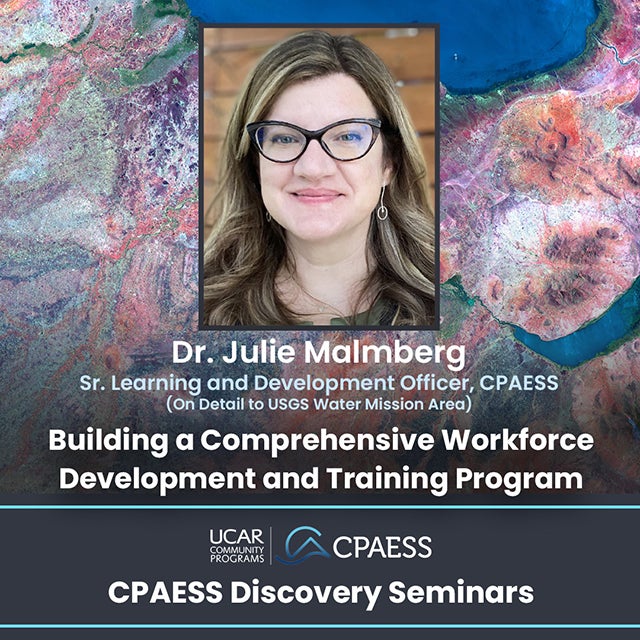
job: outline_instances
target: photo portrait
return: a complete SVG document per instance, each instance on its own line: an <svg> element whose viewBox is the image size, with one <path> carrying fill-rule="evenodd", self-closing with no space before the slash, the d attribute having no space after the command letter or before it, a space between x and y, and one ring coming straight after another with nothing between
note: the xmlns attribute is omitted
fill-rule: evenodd
<svg viewBox="0 0 640 640"><path fill-rule="evenodd" d="M404 28L300 29L203 28L203 142L201 328L224 326L359 326L373 328L404 326L430 329L437 327L436 102L436 28Z"/></svg>

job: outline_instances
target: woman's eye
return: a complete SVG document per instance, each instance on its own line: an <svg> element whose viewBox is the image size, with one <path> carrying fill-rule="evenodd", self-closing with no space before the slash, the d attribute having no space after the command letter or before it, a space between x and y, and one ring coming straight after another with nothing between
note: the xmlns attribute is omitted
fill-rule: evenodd
<svg viewBox="0 0 640 640"><path fill-rule="evenodd" d="M345 130L347 131L336 132L332 139L334 144L349 145L358 145L362 143L363 137L362 133L357 131L353 131Z"/></svg>
<svg viewBox="0 0 640 640"><path fill-rule="evenodd" d="M272 136L270 140L271 144L280 145L287 145L294 144L298 142L297 138L291 135L280 134Z"/></svg>

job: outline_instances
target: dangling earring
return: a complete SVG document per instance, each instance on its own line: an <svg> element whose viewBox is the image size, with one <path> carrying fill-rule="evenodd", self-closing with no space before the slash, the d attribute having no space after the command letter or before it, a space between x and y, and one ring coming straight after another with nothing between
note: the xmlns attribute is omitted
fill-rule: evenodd
<svg viewBox="0 0 640 640"><path fill-rule="evenodd" d="M380 198L380 203L376 211L376 213L378 220L383 221L388 218L388 209L384 204L383 200L385 189L385 185L383 185Z"/></svg>
<svg viewBox="0 0 640 640"><path fill-rule="evenodd" d="M268 223L270 223L272 220L272 218L269 212L267 210L265 213L265 217Z"/></svg>

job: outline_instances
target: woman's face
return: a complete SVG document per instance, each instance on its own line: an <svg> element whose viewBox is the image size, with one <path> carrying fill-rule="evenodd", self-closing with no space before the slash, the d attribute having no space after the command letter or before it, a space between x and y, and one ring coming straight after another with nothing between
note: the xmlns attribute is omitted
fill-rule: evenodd
<svg viewBox="0 0 640 640"><path fill-rule="evenodd" d="M384 159L382 141L379 137L363 158L346 162L333 159L322 148L317 140L312 140L301 157L289 163L277 163L260 156L260 177L262 197L267 211L286 230L288 242L319 244L336 241L348 243L365 241L371 214L378 202L382 186L388 184L391 172ZM266 119L287 122L308 130L314 131L336 122L352 118L377 118L378 114L364 91L354 79L344 74L335 74L291 85L280 95Z"/></svg>

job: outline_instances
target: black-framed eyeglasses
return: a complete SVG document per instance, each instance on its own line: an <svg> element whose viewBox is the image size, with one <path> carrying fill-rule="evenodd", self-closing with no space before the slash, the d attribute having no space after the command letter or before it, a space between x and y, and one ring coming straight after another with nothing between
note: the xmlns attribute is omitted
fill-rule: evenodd
<svg viewBox="0 0 640 640"><path fill-rule="evenodd" d="M380 132L382 121L375 119L353 118L336 122L318 130L310 131L289 123L280 121L264 121L247 124L246 128L252 141L262 155L271 162L284 163L292 162L303 156L311 140L317 140L325 152L335 160L350 161L360 159L370 151Z"/></svg>

